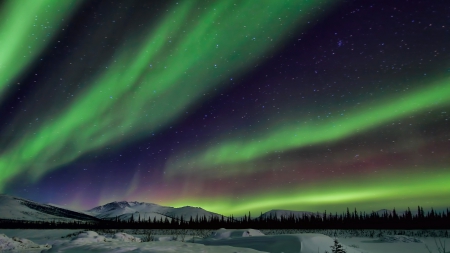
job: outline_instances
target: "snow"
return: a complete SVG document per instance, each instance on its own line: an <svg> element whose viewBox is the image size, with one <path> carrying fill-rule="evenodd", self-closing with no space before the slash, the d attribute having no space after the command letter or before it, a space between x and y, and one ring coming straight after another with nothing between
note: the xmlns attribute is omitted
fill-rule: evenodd
<svg viewBox="0 0 450 253"><path fill-rule="evenodd" d="M38 230L0 229L0 252L8 251L17 252L127 252L177 252L181 253L194 252L206 252L224 253L249 252L319 253L331 252L335 237L348 253L390 253L407 252L411 253L440 252L439 247L448 243L448 230L405 230L401 231L391 230L281 230L227 229L223 228L215 231L207 230L113 230L104 231L60 230ZM221 216L197 207L188 206L179 208L167 207L151 203L122 201L110 203L90 210L83 213L63 209L59 206L50 204L42 204L19 198L0 194L0 219L73 221L75 219L96 219L91 216L113 219L117 217L126 221L131 218L145 220L156 218L158 220L173 217L182 217L187 221L190 217ZM297 212L285 210L273 210L263 214L278 218L304 214L309 216L318 214L309 212ZM378 213L390 212L381 209Z"/></svg>
<svg viewBox="0 0 450 253"><path fill-rule="evenodd" d="M303 249L299 252L306 253L324 252L326 251L331 252L331 248L334 244L334 239L328 236L322 234L311 233L307 233L303 234L297 235L302 243L301 249ZM362 251L350 247L341 242L340 243L346 251L348 253L361 253Z"/></svg>
<svg viewBox="0 0 450 253"><path fill-rule="evenodd" d="M140 239L126 233L116 233L111 238L100 235L98 233L91 231L88 231L81 233L69 241L54 244L51 249L46 250L41 252L110 252L114 253L125 252L148 252L150 253L165 252L194 253L192 252L219 253L234 253L238 252L247 253L255 253L260 252L250 249L244 249L227 246L222 246L218 247L212 246L207 246L200 244L192 243L167 241L149 242L141 243Z"/></svg>
<svg viewBox="0 0 450 253"><path fill-rule="evenodd" d="M355 247L365 253L399 253L403 252L414 253L427 253L428 251L426 248L427 245L430 248L432 253L436 253L440 252L437 249L433 238L423 238L419 239L424 243L411 243L399 241L391 242L386 242L382 240L378 239L359 237L353 237L351 238L339 238L339 242L346 245ZM450 240L447 239L447 245ZM446 239L443 238L444 242Z"/></svg>
<svg viewBox="0 0 450 253"><path fill-rule="evenodd" d="M151 220L155 219L159 221L162 217L162 220L165 220L167 218L170 222L172 219L173 218L168 218L167 216L155 213L145 213L133 212L135 213L128 212L117 216L119 220L122 220L127 221L131 219L132 216L135 221L137 221L139 217L142 220ZM110 219L112 218L108 216L106 216L105 219ZM114 215L114 218L111 219L116 219Z"/></svg>
<svg viewBox="0 0 450 253"><path fill-rule="evenodd" d="M119 241L126 242L141 242L141 239L125 233L117 233L113 235L113 239L115 239Z"/></svg>
<svg viewBox="0 0 450 253"><path fill-rule="evenodd" d="M85 211L81 211L73 208L68 207L64 205L60 205L52 203L46 203L46 205L55 207L68 210L71 211L80 213L88 215L92 215L91 214Z"/></svg>
<svg viewBox="0 0 450 253"><path fill-rule="evenodd" d="M165 253L169 252L186 253L261 253L263 252L250 249L239 248L227 246L206 246L201 244L177 242L152 242L136 244L138 243L125 243L111 242L109 243L102 243L79 245L74 247L66 246L56 246L49 250L42 252L63 252L68 253L91 252L100 252L119 253L128 252Z"/></svg>
<svg viewBox="0 0 450 253"><path fill-rule="evenodd" d="M221 217L221 215L207 211L201 208L188 206L178 208L162 206L156 204L134 201L130 202L126 201L121 201L119 202L113 202L85 211L87 213L98 218L105 219L114 219L117 217L121 220L129 220L132 215L135 220L137 220L139 216L145 220L156 218L158 220L168 218L170 222L172 216L179 218L182 217L186 220L197 217L198 216L199 218L204 216L209 217L213 216L216 217Z"/></svg>
<svg viewBox="0 0 450 253"><path fill-rule="evenodd" d="M238 238L242 237L259 236L264 236L264 235L261 231L253 229L240 229L228 230L224 228L221 228L215 232L210 236L206 239L214 239L216 240L221 239Z"/></svg>
<svg viewBox="0 0 450 253"><path fill-rule="evenodd" d="M33 250L37 250L46 249L50 247L49 245L39 245L29 240L22 238L14 237L10 238L4 234L0 234L0 251L4 251Z"/></svg>
<svg viewBox="0 0 450 253"><path fill-rule="evenodd" d="M66 209L62 209L59 207L50 205L42 204L28 200L16 197L0 194L0 219L22 220L35 221L56 221L71 222L75 220L91 220L95 218L82 213L77 212Z"/></svg>
<svg viewBox="0 0 450 253"><path fill-rule="evenodd" d="M0 195L0 217L3 219L29 220L51 220L55 219L58 220L62 217L57 217L53 215L46 214L32 209L20 203L20 200L6 195Z"/></svg>
<svg viewBox="0 0 450 253"><path fill-rule="evenodd" d="M380 238L380 241L387 242L396 242L413 243L422 243L422 241L420 239L413 237L402 235L385 235Z"/></svg>
<svg viewBox="0 0 450 253"><path fill-rule="evenodd" d="M242 230L243 229L235 230L220 229L208 238L197 242L207 245L225 245L237 247L249 248L266 252L303 253L311 253L331 251L331 246L335 244L332 238L322 234L310 233L286 235L274 235L266 236L261 231L252 229ZM359 250L347 247L348 248L347 253L362 253Z"/></svg>
<svg viewBox="0 0 450 253"><path fill-rule="evenodd" d="M432 252L439 252L435 240L448 244L449 238L435 238L429 236L440 234L444 231L430 231L426 233L421 230L414 231L410 230L404 231L409 235L394 235L392 231L384 230L382 236L373 238L361 235L367 234L371 231L329 230L316 230L312 233L284 230L228 229L223 228L215 231L203 231L189 230L185 238L173 236L180 230L151 230L156 240L142 243L143 233L150 231L136 230L110 231L52 230L34 230L0 229L0 252L11 250L25 252L109 252L117 253L122 252L150 252L154 253L167 252L189 253L193 252L216 253L247 253L270 252L299 253L322 253L326 251L331 252L331 247L334 243L336 237L347 253L397 253L401 252L416 253L429 252L426 247ZM332 233L337 235L332 237L325 235ZM351 236L357 232L359 232L360 236ZM424 235L425 237L415 236ZM195 238L191 237L195 234Z"/></svg>

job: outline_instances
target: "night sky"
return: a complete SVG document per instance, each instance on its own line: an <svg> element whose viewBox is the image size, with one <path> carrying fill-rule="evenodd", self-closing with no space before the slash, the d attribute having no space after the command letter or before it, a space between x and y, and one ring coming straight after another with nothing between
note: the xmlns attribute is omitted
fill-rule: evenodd
<svg viewBox="0 0 450 253"><path fill-rule="evenodd" d="M77 209L88 209L107 202L124 200L148 202L172 206L197 206L226 215L282 209L309 211L344 211L346 207L363 211L422 206L436 209L450 206L450 8L447 0L292 1L287 0L147 1L129 0L101 1L7 0L0 3L0 192L45 203L49 202Z"/></svg>

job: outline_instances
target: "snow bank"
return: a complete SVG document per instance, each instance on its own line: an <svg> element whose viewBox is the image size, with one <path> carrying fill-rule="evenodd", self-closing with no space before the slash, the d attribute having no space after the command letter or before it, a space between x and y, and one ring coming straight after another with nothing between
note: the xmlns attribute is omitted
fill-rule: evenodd
<svg viewBox="0 0 450 253"><path fill-rule="evenodd" d="M111 242L115 241L124 242L141 242L141 239L128 234L122 232L114 234L111 238L106 237L98 234L98 233L91 231L86 231L79 234L73 238L71 240L72 243L79 244L95 243L100 242Z"/></svg>
<svg viewBox="0 0 450 253"><path fill-rule="evenodd" d="M113 239L115 239L119 241L126 242L141 242L141 239L125 233L117 233L113 235Z"/></svg>
<svg viewBox="0 0 450 253"><path fill-rule="evenodd" d="M386 242L395 242L412 243L423 243L421 240L414 237L411 237L403 235L385 235L380 238L381 241Z"/></svg>
<svg viewBox="0 0 450 253"><path fill-rule="evenodd" d="M10 238L3 234L0 234L0 251L15 251L19 250L40 249L47 249L51 246L47 245L39 245L29 240L21 238L15 237Z"/></svg>
<svg viewBox="0 0 450 253"><path fill-rule="evenodd" d="M208 237L208 239L215 239L217 240L235 238L247 237L256 236L265 236L261 231L253 229L236 229L228 230L224 228L221 228Z"/></svg>
<svg viewBox="0 0 450 253"><path fill-rule="evenodd" d="M76 244L84 244L102 242L106 242L107 240L105 236L102 236L95 232L91 231L87 231L79 234L75 237L71 239L71 243Z"/></svg>

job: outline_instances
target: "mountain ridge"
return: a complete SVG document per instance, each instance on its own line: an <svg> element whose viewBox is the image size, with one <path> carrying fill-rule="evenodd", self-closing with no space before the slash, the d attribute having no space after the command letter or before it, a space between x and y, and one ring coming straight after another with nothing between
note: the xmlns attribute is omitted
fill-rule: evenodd
<svg viewBox="0 0 450 253"><path fill-rule="evenodd" d="M85 211L79 211L52 204L44 204L18 197L2 194L0 194L0 219L24 220L45 221L75 221L73 220L86 221L115 220L116 219L127 221L131 219L138 220L138 219L145 220L165 220L166 218L170 221L174 218L179 220L182 216L185 221L191 218L214 217L222 218L227 216L208 211L200 207L188 206L178 207L162 206L157 204L137 201L114 201L90 209ZM277 219L288 218L293 215L297 217L302 216L317 216L322 217L323 213L317 212L276 209L272 209L257 216L252 216L252 219L257 219L261 217L276 217ZM379 215L389 214L392 215L394 211L386 209L381 209L373 212ZM406 211L396 211L397 215L401 215ZM233 216L237 219L242 218L241 216ZM417 213L415 210L411 211L413 215ZM341 211L338 215L345 214ZM332 217L336 214L331 213ZM331 215L328 212L327 216ZM355 212L350 211L351 214Z"/></svg>
<svg viewBox="0 0 450 253"><path fill-rule="evenodd" d="M196 216L201 217L205 216L208 217L220 217L223 215L208 211L200 207L185 206L177 208L167 206L163 206L153 203L134 201L115 201L92 208L86 211L84 211L95 217L102 219L110 219L128 220L132 217L135 219L151 220L156 219L158 220L168 218L169 220L176 218L190 219L190 217L196 218Z"/></svg>
<svg viewBox="0 0 450 253"><path fill-rule="evenodd" d="M18 197L2 194L0 194L0 219L22 220L39 221L63 221L68 222L75 221L99 221L99 219L95 217L79 212L58 207L46 204L42 204L37 202Z"/></svg>

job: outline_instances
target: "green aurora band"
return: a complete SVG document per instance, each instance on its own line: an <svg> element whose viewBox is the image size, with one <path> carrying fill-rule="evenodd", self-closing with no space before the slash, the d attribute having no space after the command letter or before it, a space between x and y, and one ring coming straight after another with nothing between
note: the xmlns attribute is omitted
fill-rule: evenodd
<svg viewBox="0 0 450 253"><path fill-rule="evenodd" d="M392 120L416 114L424 111L450 105L450 80L446 79L434 82L428 86L400 96L394 96L360 108L346 111L346 116L324 120L309 121L303 118L304 123L288 123L279 127L272 127L273 130L257 137L250 136L247 140L241 138L231 141L229 137L221 141L216 141L219 145L211 147L205 150L198 151L186 159L181 159L170 162L168 167L169 175L175 175L179 173L191 173L196 171L217 170L223 165L229 165L225 173L230 174L243 173L240 166L235 165L270 155L278 151L285 151L322 143L342 140L353 135L357 135L380 126ZM233 166L239 169L234 170Z"/></svg>
<svg viewBox="0 0 450 253"><path fill-rule="evenodd" d="M174 7L149 34L146 39L136 39L132 46L125 46L119 50L106 70L97 74L88 89L76 95L76 101L51 117L36 129L29 129L25 118L17 124L18 132L26 132L19 139L11 141L0 157L0 191L2 191L9 180L24 173L32 180L36 181L45 174L90 152L112 145L124 144L149 135L173 122L187 111L189 107L200 103L205 93L221 89L220 83L244 72L251 66L260 61L260 56L272 52L283 41L290 30L305 25L313 10L324 13L319 7L314 1L284 1L260 0L256 6L252 0L246 1L215 1L200 8L195 5L196 1L185 1ZM31 64L31 56L25 61L7 69L15 75L25 66ZM48 19L55 20L60 18L61 12L44 14ZM331 2L323 1L319 5L329 8ZM7 43L4 50L12 50L15 46ZM2 33L14 34L15 32L2 28ZM9 80L10 77L1 76L2 80ZM17 56L17 52L7 60L12 61L11 57Z"/></svg>
<svg viewBox="0 0 450 253"><path fill-rule="evenodd" d="M423 203L428 203L429 207L443 206L447 205L450 192L450 172L446 169L431 168L432 173L412 172L405 176L404 172L389 172L373 174L362 178L347 178L343 180L329 180L321 182L320 185L315 184L303 186L292 187L266 193L249 194L238 199L231 196L226 196L203 199L185 197L179 201L174 201L167 204L179 207L189 205L201 206L207 210L227 215L245 215L250 209L256 217L261 212L265 212L273 209L298 210L327 210L327 212L343 212L347 207L351 208L358 207L358 211L377 211L380 206L404 210L408 207L414 208L420 199ZM429 202L431 195L433 200L438 202Z"/></svg>
<svg viewBox="0 0 450 253"><path fill-rule="evenodd" d="M80 0L66 0L62 1L48 0L18 1L16 0L8 0L4 2L0 11L0 76L0 100L4 94L8 85L32 63L52 40L53 37L59 32L59 28L70 19L70 15L76 11L78 6L84 1Z"/></svg>

